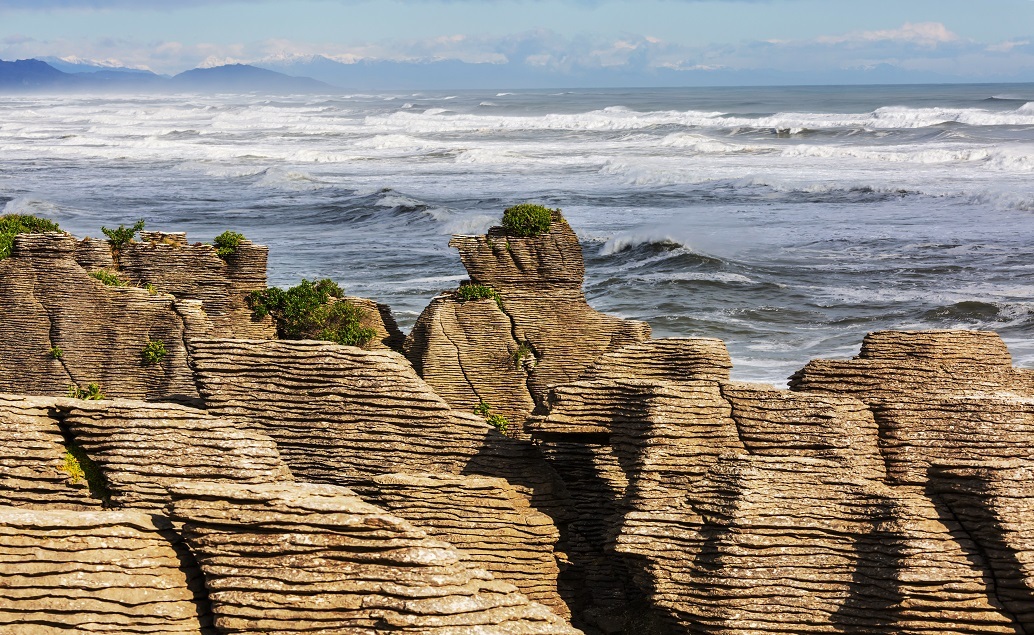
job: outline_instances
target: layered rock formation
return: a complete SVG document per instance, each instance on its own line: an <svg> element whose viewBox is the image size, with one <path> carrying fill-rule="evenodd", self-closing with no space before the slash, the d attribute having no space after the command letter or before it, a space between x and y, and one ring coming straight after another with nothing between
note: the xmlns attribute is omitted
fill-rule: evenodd
<svg viewBox="0 0 1034 635"><path fill-rule="evenodd" d="M91 497L86 481L77 482L66 468L67 442L57 421L51 415L53 400L0 394L0 506L23 506L42 509L49 508L68 509L100 507L100 500Z"/></svg>
<svg viewBox="0 0 1034 635"><path fill-rule="evenodd" d="M211 626L211 613L200 572L168 520L137 512L85 511L42 511L0 507L0 632L23 635L47 635L72 632L129 635L217 635Z"/></svg>
<svg viewBox="0 0 1034 635"><path fill-rule="evenodd" d="M179 299L200 300L204 312L212 322L211 336L253 338L274 338L275 332L271 318L255 319L245 300L249 292L266 289L266 267L269 248L243 240L232 254L220 257L213 246L200 243L188 244L185 233L141 232L142 242L131 242L121 249L118 258L118 268L125 277L139 286L151 285L156 291L170 294Z"/></svg>
<svg viewBox="0 0 1034 635"><path fill-rule="evenodd" d="M407 522L364 502L342 487L302 484L241 486L194 484L174 488L173 520L184 523L184 535L205 573L217 626L221 633L284 634L322 632L355 633L401 632L434 635L477 633L505 635L578 633L545 607L529 601L510 584L494 580L448 543L433 540Z"/></svg>
<svg viewBox="0 0 1034 635"><path fill-rule="evenodd" d="M142 288L108 286L90 276L75 260L76 240L62 233L18 235L11 257L0 262L0 350L0 392L45 395L65 395L72 384L83 388L95 382L106 396L116 397L196 401L197 393L187 362L184 319L178 314L175 298L167 295L152 295ZM160 363L146 365L141 352L151 342L161 342L168 353Z"/></svg>
<svg viewBox="0 0 1034 635"><path fill-rule="evenodd" d="M229 420L214 417L200 410L169 404L160 405L129 401L74 402L66 399L60 407L60 421L76 444L80 446L104 473L110 504L119 507L162 511L170 501L168 487L175 483L191 480L248 484L283 482L292 478L290 471L280 457L275 443L268 437L251 430L241 429Z"/></svg>
<svg viewBox="0 0 1034 635"><path fill-rule="evenodd" d="M577 236L557 212L549 231L537 237L521 238L510 236L500 227L493 228L485 236L455 236L449 244L456 247L473 284L484 285L498 292L499 300L494 309L491 300L463 302L453 294L436 298L418 320L406 343L406 354L423 378L457 409L469 411L485 402L510 420L517 435L533 404L543 402L550 386L575 381L606 352L649 338L650 330L646 323L624 320L596 312L588 306L583 293L584 265Z"/></svg>
<svg viewBox="0 0 1034 635"><path fill-rule="evenodd" d="M553 548L561 537L551 518L531 508L527 499L502 479L465 476L391 474L373 478L373 485L357 489L363 498L392 513L411 522L432 537L446 541L461 551L477 566L493 574L496 580L512 584L525 596L548 607L560 616L571 617L569 608L558 592L557 581L559 570Z"/></svg>
<svg viewBox="0 0 1034 635"><path fill-rule="evenodd" d="M369 351L317 341L202 340L195 342L193 360L199 385L210 413L256 428L276 440L282 456L299 480L360 487L376 475L395 473L472 474L502 478L530 496L540 510L559 510L562 485L532 445L502 436L478 416L453 410L424 383L400 354L382 350Z"/></svg>

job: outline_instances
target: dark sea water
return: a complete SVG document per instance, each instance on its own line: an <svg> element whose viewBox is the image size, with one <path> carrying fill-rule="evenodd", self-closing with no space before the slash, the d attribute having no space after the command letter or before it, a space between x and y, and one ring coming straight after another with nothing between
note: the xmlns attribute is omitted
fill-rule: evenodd
<svg viewBox="0 0 1034 635"><path fill-rule="evenodd" d="M534 201L561 208L584 242L589 302L599 310L650 322L656 336L707 336L725 339L735 360L734 378L779 383L813 357L851 357L867 331L888 328L980 328L1000 331L1019 365L1034 368L1034 85L837 87L473 92L331 96L0 97L0 209L49 216L77 235L100 236L100 228L145 218L148 229L187 230L192 240L207 240L230 228L271 247L270 282L282 286L313 277L333 277L351 293L389 303L406 330L430 299L465 278L457 254L446 245L451 234L482 232L513 202Z"/></svg>

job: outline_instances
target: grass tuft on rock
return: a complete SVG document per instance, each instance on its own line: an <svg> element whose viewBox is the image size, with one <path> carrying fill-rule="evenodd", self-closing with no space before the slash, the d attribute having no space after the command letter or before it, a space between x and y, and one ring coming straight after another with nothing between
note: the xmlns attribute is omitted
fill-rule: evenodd
<svg viewBox="0 0 1034 635"><path fill-rule="evenodd" d="M105 398L98 383L89 383L85 389L76 384L71 384L68 389L67 396L75 399L99 401Z"/></svg>
<svg viewBox="0 0 1034 635"><path fill-rule="evenodd" d="M29 215L8 214L0 216L0 260L10 257L15 237L20 234L33 233L41 233L61 231L57 224L49 220Z"/></svg>
<svg viewBox="0 0 1034 635"><path fill-rule="evenodd" d="M93 461L79 445L73 442L65 443L66 450L60 470L70 475L72 484L86 483L92 496L108 503L111 494L103 474Z"/></svg>
<svg viewBox="0 0 1034 635"><path fill-rule="evenodd" d="M214 238L214 245L217 247L216 252L219 257L224 259L236 253L241 243L246 240L245 236L240 233L232 231L226 231Z"/></svg>
<svg viewBox="0 0 1034 635"><path fill-rule="evenodd" d="M455 293L456 298L461 302L474 301L488 299L493 299L502 311L503 308L501 295L491 287L487 285L468 283L460 286Z"/></svg>
<svg viewBox="0 0 1034 635"><path fill-rule="evenodd" d="M504 210L502 221L502 226L511 236L520 237L533 237L538 236L549 231L551 225L553 213L560 213L559 209L553 210L542 205L525 203L516 205Z"/></svg>
<svg viewBox="0 0 1034 635"><path fill-rule="evenodd" d="M504 416L491 413L491 406L482 400L474 410L475 413L485 417L486 423L492 426L502 434L506 434L509 426L509 422Z"/></svg>
<svg viewBox="0 0 1034 635"><path fill-rule="evenodd" d="M288 289L272 288L252 292L247 299L256 319L271 316L276 326L278 337L282 339L314 339L334 342L342 345L365 346L377 335L373 328L363 326L362 320L365 316L363 309L343 300L343 289L328 278L317 281L304 280L298 285Z"/></svg>
<svg viewBox="0 0 1034 635"><path fill-rule="evenodd" d="M125 287L129 285L124 281L115 273L103 269L89 273L90 277L98 280L107 286L120 287Z"/></svg>

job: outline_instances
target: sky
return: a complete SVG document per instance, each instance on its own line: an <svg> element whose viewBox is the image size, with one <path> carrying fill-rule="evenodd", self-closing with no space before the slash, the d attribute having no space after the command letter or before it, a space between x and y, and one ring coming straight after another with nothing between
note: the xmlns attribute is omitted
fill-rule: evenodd
<svg viewBox="0 0 1034 635"><path fill-rule="evenodd" d="M0 0L0 60L34 57L74 57L171 74L199 66L235 62L247 63L318 54L346 63L367 60L422 62L440 60L519 65L555 74L587 69L648 75L662 69L722 73L764 70L829 78L878 67L962 81L1034 81L1034 0L392 0L388 1L332 0L251 1L195 0Z"/></svg>

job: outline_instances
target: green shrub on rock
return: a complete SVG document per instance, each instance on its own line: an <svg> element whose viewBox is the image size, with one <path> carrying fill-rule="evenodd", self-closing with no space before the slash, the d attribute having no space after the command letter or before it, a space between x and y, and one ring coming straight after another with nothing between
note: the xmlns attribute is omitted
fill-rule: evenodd
<svg viewBox="0 0 1034 635"><path fill-rule="evenodd" d="M0 216L0 260L10 257L15 237L20 234L33 233L40 233L61 231L57 224L48 220L29 215L9 214Z"/></svg>
<svg viewBox="0 0 1034 635"><path fill-rule="evenodd" d="M104 396L98 383L91 383L84 389L75 384L70 385L66 396L70 398L85 400L104 400Z"/></svg>
<svg viewBox="0 0 1034 635"><path fill-rule="evenodd" d="M497 429L500 433L505 434L509 426L509 422L503 415L492 414L490 406L482 400L474 410L474 412L484 417L487 423Z"/></svg>
<svg viewBox="0 0 1034 635"><path fill-rule="evenodd" d="M560 209L552 210L539 204L518 204L503 211L502 225L508 234L517 237L534 237L549 231L551 225L553 212L559 213Z"/></svg>
<svg viewBox="0 0 1034 635"><path fill-rule="evenodd" d="M149 341L141 353L143 364L147 366L159 364L169 354L163 341L158 341Z"/></svg>
<svg viewBox="0 0 1034 635"><path fill-rule="evenodd" d="M102 472L93 461L79 445L73 442L69 442L65 444L66 450L60 470L69 475L73 484L86 483L92 496L107 502L112 496Z"/></svg>
<svg viewBox="0 0 1034 635"><path fill-rule="evenodd" d="M468 283L460 286L455 293L457 299L461 302L473 301L487 299L493 299L502 311L503 308L501 295L491 287L487 285Z"/></svg>
<svg viewBox="0 0 1034 635"><path fill-rule="evenodd" d="M110 229L102 226L101 230L108 240L113 252L117 253L132 241L137 232L143 230L145 223L143 219L139 220L130 227L126 227L122 224L116 229Z"/></svg>
<svg viewBox="0 0 1034 635"><path fill-rule="evenodd" d="M278 337L282 339L315 339L329 341L344 345L362 346L370 342L376 335L375 329L361 325L365 313L361 308L343 300L343 290L330 279L316 281L303 280L299 285L286 290L275 288L252 292L247 299L257 319L271 315L277 328Z"/></svg>
<svg viewBox="0 0 1034 635"><path fill-rule="evenodd" d="M240 233L232 231L226 231L214 238L214 243L217 248L216 252L219 257L224 259L236 253L242 241L246 240L245 236Z"/></svg>

